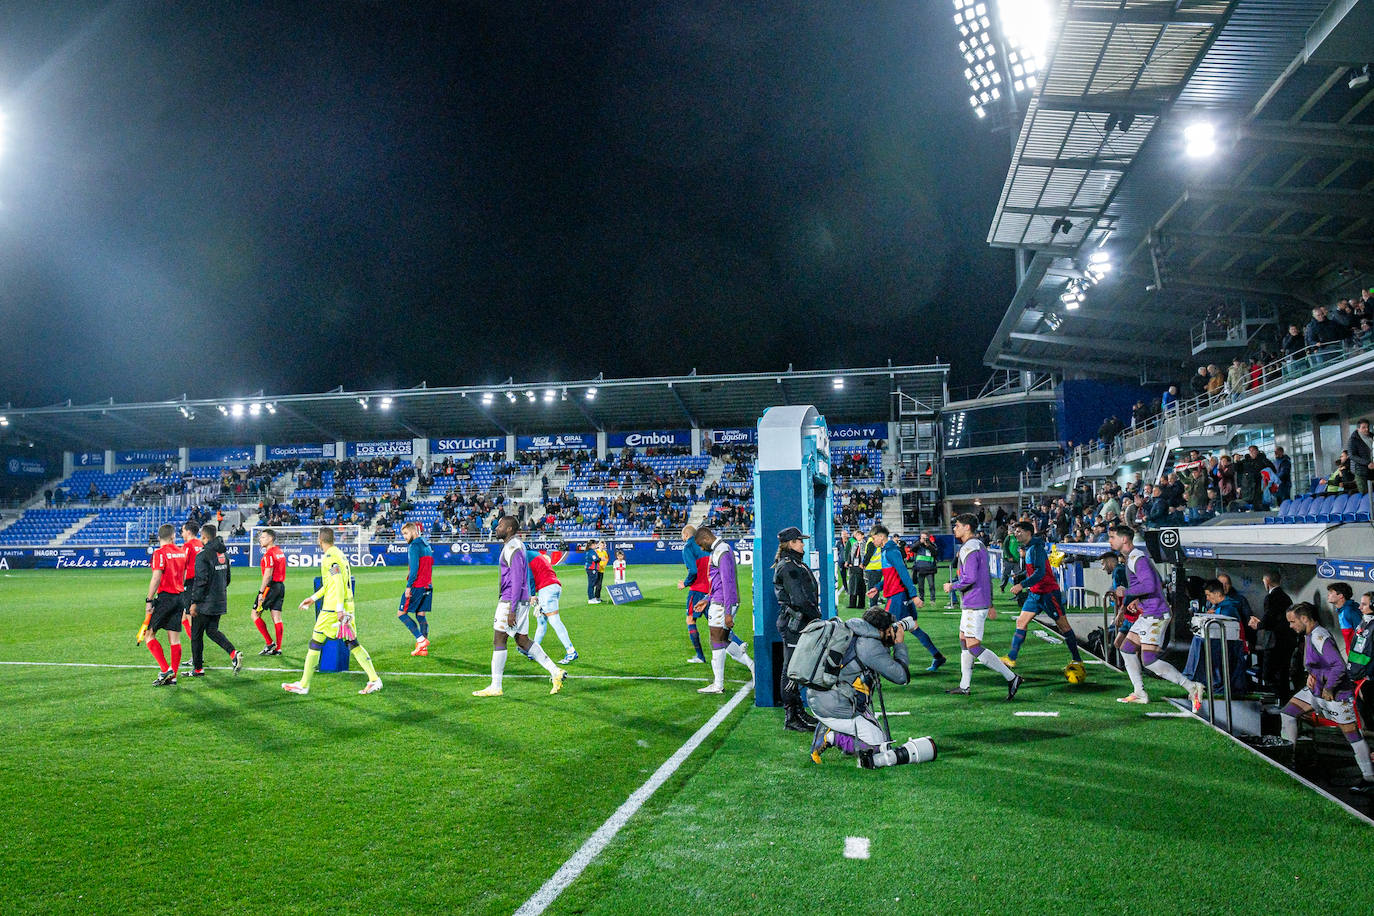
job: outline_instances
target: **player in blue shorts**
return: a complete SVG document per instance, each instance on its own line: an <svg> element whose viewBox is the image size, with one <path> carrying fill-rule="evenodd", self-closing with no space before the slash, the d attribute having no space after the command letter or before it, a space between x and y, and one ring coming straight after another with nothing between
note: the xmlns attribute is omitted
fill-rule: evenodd
<svg viewBox="0 0 1374 916"><path fill-rule="evenodd" d="M1039 614L1044 614L1050 618L1064 638L1072 660L1065 673L1074 668L1080 678L1085 677L1086 669L1083 665L1075 634L1064 612L1062 593L1049 563L1049 551L1044 539L1037 536L1033 524L1028 521L1019 521L1012 526L1017 533L1019 542L1026 544L1023 560L1024 579L1012 587L1013 594L1026 593L1026 599L1018 617L1010 651L1002 660L1010 667L1014 667L1028 631L1029 623Z"/></svg>

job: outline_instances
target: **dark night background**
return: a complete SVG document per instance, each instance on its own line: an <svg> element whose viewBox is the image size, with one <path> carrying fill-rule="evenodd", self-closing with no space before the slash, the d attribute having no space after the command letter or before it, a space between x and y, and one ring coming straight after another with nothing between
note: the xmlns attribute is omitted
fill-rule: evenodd
<svg viewBox="0 0 1374 916"><path fill-rule="evenodd" d="M984 244L1009 157L1009 142L971 114L949 2L669 2L315 3L7 2L0 7L0 320L0 401L28 407L68 398L133 400L350 388L578 377L816 368L940 359L954 363L953 385L980 383L982 352L1013 291L1012 256Z"/></svg>

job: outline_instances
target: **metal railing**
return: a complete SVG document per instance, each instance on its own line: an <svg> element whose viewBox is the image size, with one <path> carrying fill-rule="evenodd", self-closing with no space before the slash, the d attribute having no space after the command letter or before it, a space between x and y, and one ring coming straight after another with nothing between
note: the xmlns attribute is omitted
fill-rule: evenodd
<svg viewBox="0 0 1374 916"><path fill-rule="evenodd" d="M1257 375L1247 370L1244 390L1202 394L1173 402L1161 412L1121 432L1109 442L1096 441L1076 447L1073 451L1044 469L1044 480L1056 480L1070 476L1073 472L1118 461L1125 455L1169 437L1207 429L1198 419L1201 415L1228 404L1241 402L1245 399L1374 349L1374 339L1363 342L1315 345L1279 358L1261 366Z"/></svg>
<svg viewBox="0 0 1374 916"><path fill-rule="evenodd" d="M1226 710L1226 728L1229 734L1234 734L1231 681L1227 636L1228 622L1239 623L1231 618L1218 615L1200 615L1202 618L1198 632L1203 641L1204 658L1208 707L1208 720L1215 726L1215 693L1212 662L1212 639L1210 632L1215 629L1220 635L1223 693Z"/></svg>

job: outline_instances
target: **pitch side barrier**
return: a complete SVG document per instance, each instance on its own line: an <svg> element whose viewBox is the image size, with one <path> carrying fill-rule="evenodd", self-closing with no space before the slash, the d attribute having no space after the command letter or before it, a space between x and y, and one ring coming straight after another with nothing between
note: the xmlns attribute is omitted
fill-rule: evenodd
<svg viewBox="0 0 1374 916"><path fill-rule="evenodd" d="M46 569L148 568L153 548L143 545L116 545L95 547L0 547L0 570ZM681 541L655 539L607 539L610 552L624 551L628 566L655 564L682 565ZM502 544L483 541L432 542L435 566L497 566ZM407 566L407 544L403 541L370 544L365 547L341 545L353 566L361 568ZM282 544L288 567L313 568L319 564L319 550L315 546ZM752 565L754 551L752 538L731 541L741 564ZM229 544L228 549L232 566L249 566L249 545ZM533 538L524 540L529 549L563 550L568 542ZM580 552L575 545L560 569L575 569L581 566Z"/></svg>

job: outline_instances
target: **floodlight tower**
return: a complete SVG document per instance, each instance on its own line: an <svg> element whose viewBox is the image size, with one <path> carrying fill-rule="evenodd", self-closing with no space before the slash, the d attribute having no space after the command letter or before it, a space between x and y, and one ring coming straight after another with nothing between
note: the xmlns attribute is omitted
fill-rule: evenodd
<svg viewBox="0 0 1374 916"><path fill-rule="evenodd" d="M959 49L966 63L964 74L971 91L969 102L976 116L981 120L992 114L994 130L1007 130L1014 149L1026 103L1039 83L1051 35L1052 4L1047 0L953 0L955 24L960 33ZM1024 280L1027 270L1025 251L1017 249L1016 256L1018 284Z"/></svg>

